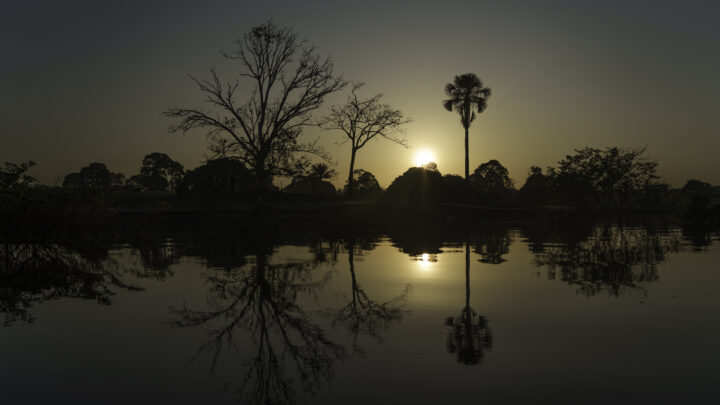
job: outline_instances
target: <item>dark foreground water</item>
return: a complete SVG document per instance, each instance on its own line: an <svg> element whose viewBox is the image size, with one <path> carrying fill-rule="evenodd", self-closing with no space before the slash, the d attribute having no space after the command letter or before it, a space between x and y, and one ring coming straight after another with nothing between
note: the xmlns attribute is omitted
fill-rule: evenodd
<svg viewBox="0 0 720 405"><path fill-rule="evenodd" d="M70 244L11 243L4 246L0 287L0 402L4 404L74 403L78 404L135 403L203 404L226 403L571 403L720 403L720 292L720 251L717 233L668 227L653 228L598 225L556 228L551 225L494 224L474 225L469 232L424 230L421 223L412 230L329 236L312 231L269 237L262 232L167 233L139 232L130 240L92 241Z"/></svg>

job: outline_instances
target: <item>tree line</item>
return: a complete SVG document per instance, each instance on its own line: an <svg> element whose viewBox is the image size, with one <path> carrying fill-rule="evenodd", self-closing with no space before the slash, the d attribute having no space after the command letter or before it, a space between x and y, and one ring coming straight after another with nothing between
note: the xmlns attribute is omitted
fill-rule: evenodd
<svg viewBox="0 0 720 405"><path fill-rule="evenodd" d="M245 195L284 191L288 193L329 197L405 199L417 203L441 201L537 206L552 205L604 210L633 208L642 209L660 205L687 205L694 209L703 209L718 204L717 189L698 180L690 180L680 195L658 179L656 162L645 158L644 149L624 149L616 147L579 149L545 170L531 165L524 186L516 190L507 170L498 160L490 160L480 165L471 173L469 165L469 126L487 107L491 92L473 72L459 75L443 89L447 98L441 102L444 109L458 113L464 132L465 159L464 177L451 174L441 175L435 163L419 168L410 168L383 190L372 172L354 167L357 154L371 140L384 139L401 146L408 146L402 128L412 120L400 110L384 102L382 93L365 98L360 95L364 83L348 81L334 72L333 60L319 56L316 49L291 30L267 22L251 29L235 42L234 48L221 54L240 65L236 78L224 80L216 69L211 69L209 78L190 77L204 97L203 107L172 107L163 113L174 121L168 130L173 133L203 130L208 138L209 158L204 164L190 171L164 153L150 153L143 159L139 173L128 178L120 173L112 173L103 163L93 163L65 176L62 187L72 189L120 188L137 191L159 191L208 195ZM303 129L314 125L340 135L350 146L348 177L342 190L338 190L328 181L338 175L328 164L330 156L318 143L302 141ZM35 162L7 163L0 173L0 187L6 189L31 186L35 180L25 174ZM331 106L325 115L317 118L313 115L323 104L325 97L349 87L350 92L345 103ZM274 178L279 176L293 179L290 184L278 191Z"/></svg>

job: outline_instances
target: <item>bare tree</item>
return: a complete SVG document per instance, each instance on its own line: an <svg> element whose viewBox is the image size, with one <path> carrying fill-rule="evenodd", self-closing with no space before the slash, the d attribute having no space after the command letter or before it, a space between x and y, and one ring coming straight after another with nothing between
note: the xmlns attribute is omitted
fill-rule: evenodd
<svg viewBox="0 0 720 405"><path fill-rule="evenodd" d="M406 141L399 136L403 125L409 123L411 119L403 115L401 111L381 102L382 94L377 94L369 99L358 99L357 91L365 84L358 82L353 85L351 93L345 105L333 105L329 113L323 117L320 123L321 127L328 130L341 130L351 143L351 156L348 180L348 195L353 195L354 183L353 175L356 153L371 140L379 136L398 144L407 147Z"/></svg>
<svg viewBox="0 0 720 405"><path fill-rule="evenodd" d="M207 128L212 151L238 158L254 171L259 187L268 188L274 175L291 175L309 163L306 156L296 156L299 151L327 158L323 150L315 143L302 143L298 140L304 126L311 124L311 113L321 105L325 96L343 88L346 84L342 77L333 75L333 64L329 58L321 60L314 48L298 38L291 29L277 27L270 21L253 28L235 43L236 47L231 53L222 52L226 58L239 61L242 67L238 79L222 82L215 70L211 68L211 78L207 81L190 76L206 97L204 101L211 106L211 110L172 108L165 112L165 116L182 119L178 124L170 127L170 132L185 132L197 128ZM241 79L249 82L250 91L245 101L239 101L238 96Z"/></svg>

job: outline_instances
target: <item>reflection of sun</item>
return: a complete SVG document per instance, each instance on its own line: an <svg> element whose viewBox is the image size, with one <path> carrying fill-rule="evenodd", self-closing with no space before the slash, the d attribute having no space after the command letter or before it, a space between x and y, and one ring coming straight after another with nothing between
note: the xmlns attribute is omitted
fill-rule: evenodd
<svg viewBox="0 0 720 405"><path fill-rule="evenodd" d="M417 257L417 261L421 270L426 271L431 270L432 264L437 261L437 256L433 254L434 255L426 254L428 253L423 253L422 255Z"/></svg>
<svg viewBox="0 0 720 405"><path fill-rule="evenodd" d="M427 150L421 150L416 154L414 158L415 164L417 166L423 166L431 162L435 162L435 157L433 153L431 151Z"/></svg>

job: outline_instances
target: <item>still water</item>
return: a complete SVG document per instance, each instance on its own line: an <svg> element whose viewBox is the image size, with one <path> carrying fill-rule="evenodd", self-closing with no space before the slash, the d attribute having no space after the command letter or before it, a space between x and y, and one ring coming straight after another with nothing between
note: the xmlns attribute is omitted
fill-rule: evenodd
<svg viewBox="0 0 720 405"><path fill-rule="evenodd" d="M7 404L204 403L453 403L718 403L720 376L719 272L720 252L717 233L669 227L594 225L573 228L495 223L482 224L463 234L422 230L329 236L317 231L274 237L246 232L177 233L152 232L133 234L132 240L87 241L71 244L14 243L4 246L0 294L0 399Z"/></svg>

